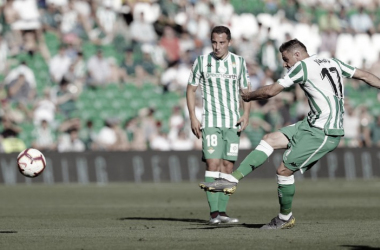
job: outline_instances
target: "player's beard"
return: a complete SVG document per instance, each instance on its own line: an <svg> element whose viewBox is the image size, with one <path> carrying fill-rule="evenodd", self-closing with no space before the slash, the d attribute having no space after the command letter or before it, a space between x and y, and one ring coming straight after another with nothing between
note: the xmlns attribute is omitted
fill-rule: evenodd
<svg viewBox="0 0 380 250"><path fill-rule="evenodd" d="M287 68L286 67L287 73L291 71L290 70L295 66L293 65L292 67Z"/></svg>

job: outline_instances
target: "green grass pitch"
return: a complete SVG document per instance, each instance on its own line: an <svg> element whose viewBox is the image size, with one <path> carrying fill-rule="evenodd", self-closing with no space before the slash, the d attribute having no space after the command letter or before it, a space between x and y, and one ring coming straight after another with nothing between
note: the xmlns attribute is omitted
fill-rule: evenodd
<svg viewBox="0 0 380 250"><path fill-rule="evenodd" d="M262 180L248 179L240 183L235 194L231 196L228 213L239 218L241 223L234 225L209 226L205 224L208 219L208 207L205 195L196 183L144 183L140 184L128 183L112 184L104 186L88 185L30 185L0 186L0 249L90 249L219 249L324 249L380 249L380 179L350 181L342 180L310 180L296 181L296 193L293 205L293 212L296 219L296 226L289 230L258 230L260 226L270 221L278 212L277 187L275 179Z"/></svg>

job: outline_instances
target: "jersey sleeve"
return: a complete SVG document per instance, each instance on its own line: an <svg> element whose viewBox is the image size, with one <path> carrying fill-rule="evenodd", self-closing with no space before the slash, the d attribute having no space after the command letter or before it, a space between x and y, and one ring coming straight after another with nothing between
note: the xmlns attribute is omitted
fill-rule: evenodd
<svg viewBox="0 0 380 250"><path fill-rule="evenodd" d="M241 89L247 89L250 84L250 80L247 67L246 62L243 57L242 59L241 57L241 71L239 80L239 84Z"/></svg>
<svg viewBox="0 0 380 250"><path fill-rule="evenodd" d="M188 85L198 86L200 82L202 77L201 68L201 59L199 56L194 62L192 68L189 78L188 83Z"/></svg>
<svg viewBox="0 0 380 250"><path fill-rule="evenodd" d="M334 58L332 58L339 66L342 72L342 75L347 78L352 78L356 70L356 68L348 64L344 63L338 59Z"/></svg>
<svg viewBox="0 0 380 250"><path fill-rule="evenodd" d="M307 79L307 72L305 64L301 61L295 64L284 77L278 80L277 82L285 88L287 88L293 85L294 84L303 84Z"/></svg>

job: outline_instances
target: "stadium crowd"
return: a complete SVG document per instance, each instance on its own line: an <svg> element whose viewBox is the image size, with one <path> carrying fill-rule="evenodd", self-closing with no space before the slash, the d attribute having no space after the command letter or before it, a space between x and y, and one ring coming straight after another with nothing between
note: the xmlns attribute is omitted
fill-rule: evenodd
<svg viewBox="0 0 380 250"><path fill-rule="evenodd" d="M283 42L295 37L306 44L311 54L320 53L341 59L357 67L365 69L380 77L380 3L376 0L268 0L264 1L216 0L103 0L2 0L0 16L1 29L0 44L0 110L1 122L0 152L19 152L26 147L63 152L93 150L184 150L201 149L201 141L191 134L185 100L185 91L192 64L197 56L211 51L210 30L214 25L227 25L232 31L231 51L244 57L247 63L252 89L273 83L284 72L277 48ZM341 143L342 147L359 147L380 146L380 94L355 80L346 80L345 97L345 136ZM305 98L297 91L284 93L268 101L252 102L250 123L241 138L240 149L254 148L265 133L293 123L306 115L309 108ZM197 109L199 117L202 112L202 103L199 95Z"/></svg>

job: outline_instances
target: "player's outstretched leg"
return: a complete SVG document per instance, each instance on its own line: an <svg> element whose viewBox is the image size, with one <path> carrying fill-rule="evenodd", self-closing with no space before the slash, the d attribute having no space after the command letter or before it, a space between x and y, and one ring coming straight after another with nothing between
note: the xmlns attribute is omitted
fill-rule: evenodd
<svg viewBox="0 0 380 250"><path fill-rule="evenodd" d="M213 192L223 192L230 195L234 193L236 190L237 183L243 178L257 168L263 164L273 152L274 150L265 140L261 140L258 146L244 159L236 170L231 174L231 178L225 179L216 179L214 182L208 183L203 182L198 185L203 189Z"/></svg>

